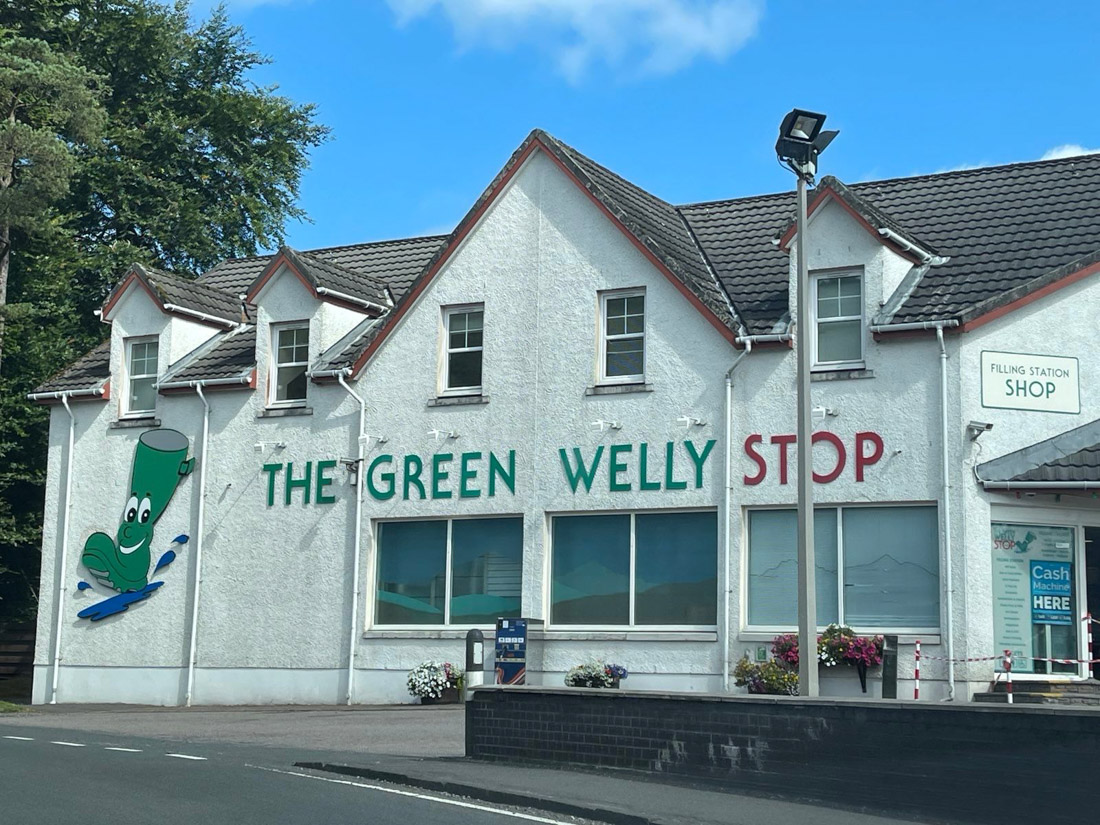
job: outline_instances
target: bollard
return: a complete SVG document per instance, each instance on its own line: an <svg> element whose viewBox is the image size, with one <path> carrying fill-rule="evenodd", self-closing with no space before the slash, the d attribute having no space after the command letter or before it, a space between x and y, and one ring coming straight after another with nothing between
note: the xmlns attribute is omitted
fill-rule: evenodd
<svg viewBox="0 0 1100 825"><path fill-rule="evenodd" d="M481 630L474 628L468 631L466 635L465 691L465 698L468 698L470 689L484 684L484 638Z"/></svg>
<svg viewBox="0 0 1100 825"><path fill-rule="evenodd" d="M1007 648L1004 652L1004 667L1006 675L1006 687L1007 703L1010 705L1014 704L1013 696L1012 675L1011 667L1012 665L1012 651Z"/></svg>
<svg viewBox="0 0 1100 825"><path fill-rule="evenodd" d="M918 638L915 642L915 659L914 682L914 701L919 701L920 671L921 649L921 643Z"/></svg>

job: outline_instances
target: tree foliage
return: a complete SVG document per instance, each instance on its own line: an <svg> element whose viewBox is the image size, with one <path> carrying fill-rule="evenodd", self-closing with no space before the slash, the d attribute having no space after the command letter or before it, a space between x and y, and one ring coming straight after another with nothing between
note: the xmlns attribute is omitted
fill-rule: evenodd
<svg viewBox="0 0 1100 825"><path fill-rule="evenodd" d="M224 257L254 254L282 243L287 222L305 217L295 203L309 151L324 140L328 131L316 123L314 106L295 103L250 80L253 70L266 62L220 7L199 23L192 23L186 2L171 5L155 0L0 0L0 117L7 83L39 73L41 100L23 116L37 131L33 141L23 126L16 136L26 158L33 151L51 153L52 161L35 161L26 168L44 172L22 195L0 196L0 216L11 216L6 348L0 371L0 617L24 609L37 585L48 415L24 395L101 340L107 331L92 314L128 265L137 260L185 274L196 274ZM7 145L0 130L0 162Z"/></svg>

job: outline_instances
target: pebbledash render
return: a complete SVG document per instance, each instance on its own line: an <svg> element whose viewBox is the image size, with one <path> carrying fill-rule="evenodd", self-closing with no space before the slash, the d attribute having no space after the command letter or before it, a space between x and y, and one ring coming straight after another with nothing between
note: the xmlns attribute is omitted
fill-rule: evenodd
<svg viewBox="0 0 1100 825"><path fill-rule="evenodd" d="M993 681L998 662L944 663L1016 651L1015 678L1086 679L1088 666L1037 661L1086 658L1084 612L1100 613L1100 324L1100 155L847 185L827 176L812 191L808 243L813 317L793 323L793 192L675 207L619 177L545 132L532 131L452 234L223 261L196 281L134 265L102 307L111 338L34 393L52 412L34 701L174 704L407 702L406 672L426 658L462 663L466 630L479 626L490 639L497 616L541 619L532 635L544 652L529 681L557 685L571 666L596 657L625 665L632 689L734 692L732 669L743 655L755 659L795 623L795 363L791 337L803 331L814 358L818 620L899 637L899 696L912 695L914 642L923 642L922 700L968 699ZM856 693L854 671L825 673L823 693Z"/></svg>

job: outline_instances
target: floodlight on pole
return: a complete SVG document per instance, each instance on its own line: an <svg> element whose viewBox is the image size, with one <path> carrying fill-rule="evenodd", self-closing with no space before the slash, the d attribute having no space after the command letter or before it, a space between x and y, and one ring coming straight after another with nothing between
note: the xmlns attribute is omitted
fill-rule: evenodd
<svg viewBox="0 0 1100 825"><path fill-rule="evenodd" d="M779 160L793 170L797 177L797 200L796 253L797 263L795 334L797 386L797 453L798 497L797 554L799 665L799 693L803 696L817 696L819 692L817 656L817 627L812 460L812 409L810 393L809 314L809 281L805 239L807 220L807 185L813 182L817 167L817 158L839 132L821 130L825 115L794 108L783 120L775 149Z"/></svg>

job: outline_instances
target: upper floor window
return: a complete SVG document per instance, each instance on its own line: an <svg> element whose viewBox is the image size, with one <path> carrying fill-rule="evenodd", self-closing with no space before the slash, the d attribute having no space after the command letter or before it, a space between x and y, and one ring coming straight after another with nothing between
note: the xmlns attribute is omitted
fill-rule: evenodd
<svg viewBox="0 0 1100 825"><path fill-rule="evenodd" d="M275 405L291 405L303 403L306 399L307 383L307 373L309 362L309 331L308 324L301 323L290 325L284 325L273 328L272 366L269 384L270 390L270 404Z"/></svg>
<svg viewBox="0 0 1100 825"><path fill-rule="evenodd" d="M813 348L815 368L842 368L848 366L862 366L864 333L862 279L861 274L844 274L840 275L819 275L812 278Z"/></svg>
<svg viewBox="0 0 1100 825"><path fill-rule="evenodd" d="M601 324L599 366L599 383L632 383L645 381L645 290L632 290L601 293Z"/></svg>
<svg viewBox="0 0 1100 825"><path fill-rule="evenodd" d="M445 349L443 368L443 392L449 394L479 394L482 389L483 340L484 305L449 308L444 310Z"/></svg>
<svg viewBox="0 0 1100 825"><path fill-rule="evenodd" d="M140 416L151 415L155 412L156 400L156 388L159 346L156 338L141 338L126 340L125 366L126 374L126 391L124 416Z"/></svg>

